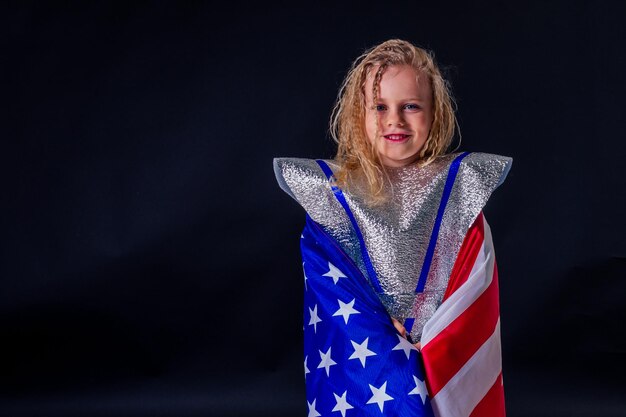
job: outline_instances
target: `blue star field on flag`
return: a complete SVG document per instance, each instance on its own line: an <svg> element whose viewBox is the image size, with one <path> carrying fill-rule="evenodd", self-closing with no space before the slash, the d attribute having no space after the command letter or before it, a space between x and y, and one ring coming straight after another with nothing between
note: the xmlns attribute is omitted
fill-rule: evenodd
<svg viewBox="0 0 626 417"><path fill-rule="evenodd" d="M433 416L425 382L420 352L408 341L399 335L388 314L364 275L325 232L322 227L307 216L307 222L301 238L301 245L305 278L304 299L304 370L307 394L308 416L332 417L383 416Z"/></svg>

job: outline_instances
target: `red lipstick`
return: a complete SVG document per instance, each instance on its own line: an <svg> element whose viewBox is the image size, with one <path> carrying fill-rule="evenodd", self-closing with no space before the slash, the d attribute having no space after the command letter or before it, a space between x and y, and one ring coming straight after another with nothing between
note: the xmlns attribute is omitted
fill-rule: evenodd
<svg viewBox="0 0 626 417"><path fill-rule="evenodd" d="M390 134L384 135L384 138L392 142L403 142L409 139L411 135L398 133L392 133L394 134Z"/></svg>

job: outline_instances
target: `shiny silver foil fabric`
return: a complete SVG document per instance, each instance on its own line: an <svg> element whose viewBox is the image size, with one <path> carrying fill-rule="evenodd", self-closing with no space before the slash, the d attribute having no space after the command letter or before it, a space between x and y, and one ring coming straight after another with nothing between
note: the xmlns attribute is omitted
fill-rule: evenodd
<svg viewBox="0 0 626 417"><path fill-rule="evenodd" d="M445 209L437 238L431 265L423 292L416 293L416 288L437 215L450 165L458 154L444 155L423 168L415 164L400 168L388 168L390 181L387 185L388 201L381 205L371 206L365 199L358 184L343 193L362 233L366 248L383 291L377 293L389 314L402 322L409 317L415 320L410 333L414 343L420 340L423 327L442 301L455 260L466 233L484 206L493 191L504 181L512 162L512 158L484 153L471 153L462 160ZM345 211L332 192L328 179L315 160L295 158L276 158L273 163L279 185L300 204L314 221L320 224L369 279L362 257L358 238ZM339 167L335 162L326 160L335 173Z"/></svg>

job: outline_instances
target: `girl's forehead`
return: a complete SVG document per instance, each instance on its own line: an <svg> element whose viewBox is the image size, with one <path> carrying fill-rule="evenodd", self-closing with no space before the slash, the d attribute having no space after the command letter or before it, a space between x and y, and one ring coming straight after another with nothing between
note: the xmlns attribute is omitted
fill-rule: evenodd
<svg viewBox="0 0 626 417"><path fill-rule="evenodd" d="M430 88L430 78L424 71L417 69L410 65L405 64L403 65L395 65L384 68L378 79L377 84L378 88L382 84L397 81L403 83L408 83L417 86L421 89L423 88L423 81L426 80ZM374 84L379 66L378 64L377 66L372 68L366 75L363 86L366 90L371 90L374 88Z"/></svg>

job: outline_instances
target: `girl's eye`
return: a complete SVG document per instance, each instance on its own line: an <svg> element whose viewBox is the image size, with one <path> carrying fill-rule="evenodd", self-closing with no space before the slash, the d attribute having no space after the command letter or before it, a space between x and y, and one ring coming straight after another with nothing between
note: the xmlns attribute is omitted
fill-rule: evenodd
<svg viewBox="0 0 626 417"><path fill-rule="evenodd" d="M375 106L375 110L378 111L385 111L386 109L385 105L379 104Z"/></svg>
<svg viewBox="0 0 626 417"><path fill-rule="evenodd" d="M407 104L403 107L408 110L418 110L422 108L416 104Z"/></svg>

